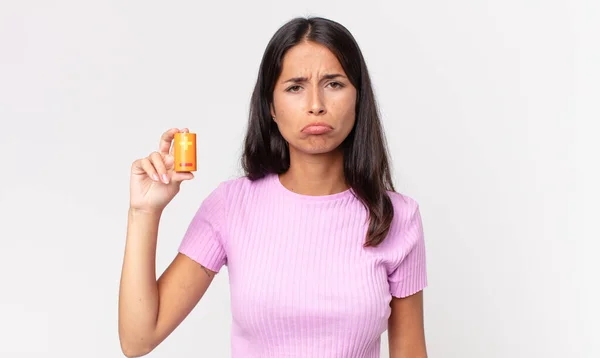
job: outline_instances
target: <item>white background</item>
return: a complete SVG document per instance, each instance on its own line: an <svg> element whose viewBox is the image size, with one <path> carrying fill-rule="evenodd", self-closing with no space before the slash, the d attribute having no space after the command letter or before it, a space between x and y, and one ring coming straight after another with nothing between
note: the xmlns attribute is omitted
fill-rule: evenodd
<svg viewBox="0 0 600 358"><path fill-rule="evenodd" d="M345 25L356 37L370 69L390 146L397 189L415 198L421 205L427 241L429 285L425 292L426 335L430 357L492 358L543 357L600 357L598 188L599 50L597 1L536 0L378 1L359 2L309 0L294 4L280 1L222 2L174 1L1 1L0 10L0 273L0 357L118 357L117 301L127 216L130 162L156 149L161 132L171 127L188 127L198 134L199 170L167 209L160 226L157 275L168 265L197 206L219 182L240 175L239 164L249 100L263 50L276 29L294 16L312 15L328 17ZM183 324L149 356L154 357L229 357L230 316L226 268ZM382 336L382 357L387 357L387 336Z"/></svg>

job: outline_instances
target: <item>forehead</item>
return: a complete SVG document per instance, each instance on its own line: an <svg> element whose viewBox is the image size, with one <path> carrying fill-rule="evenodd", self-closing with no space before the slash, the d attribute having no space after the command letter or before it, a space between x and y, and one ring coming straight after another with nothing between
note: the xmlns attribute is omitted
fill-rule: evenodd
<svg viewBox="0 0 600 358"><path fill-rule="evenodd" d="M287 51L283 59L282 70L282 75L291 74L289 75L309 74L309 72L328 72L344 73L341 64L333 53L326 46L312 42L302 42Z"/></svg>

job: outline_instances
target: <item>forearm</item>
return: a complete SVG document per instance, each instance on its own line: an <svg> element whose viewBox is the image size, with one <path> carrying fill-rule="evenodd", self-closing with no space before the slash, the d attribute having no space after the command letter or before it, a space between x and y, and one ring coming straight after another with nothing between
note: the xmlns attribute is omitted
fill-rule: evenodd
<svg viewBox="0 0 600 358"><path fill-rule="evenodd" d="M156 326L159 304L156 274L156 256L157 236L160 218L160 213L154 213L142 212L130 209L128 214L127 237L120 285L119 302L119 332L124 352L128 350L134 355L142 354L153 347L153 337Z"/></svg>

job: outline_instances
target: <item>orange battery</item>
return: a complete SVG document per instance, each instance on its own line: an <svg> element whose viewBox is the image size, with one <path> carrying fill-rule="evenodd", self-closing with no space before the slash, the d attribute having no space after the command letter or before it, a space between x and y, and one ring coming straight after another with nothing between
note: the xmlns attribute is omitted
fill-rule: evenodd
<svg viewBox="0 0 600 358"><path fill-rule="evenodd" d="M177 172L189 172L197 170L196 157L196 133L176 133L174 136L174 170Z"/></svg>

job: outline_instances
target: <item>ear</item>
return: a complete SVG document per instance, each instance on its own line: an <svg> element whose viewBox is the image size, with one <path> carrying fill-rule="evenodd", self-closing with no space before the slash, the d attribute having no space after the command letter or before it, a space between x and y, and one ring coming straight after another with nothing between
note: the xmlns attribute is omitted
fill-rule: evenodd
<svg viewBox="0 0 600 358"><path fill-rule="evenodd" d="M273 105L272 102L269 106L270 108L270 112L271 116L275 121L276 115L275 110Z"/></svg>

